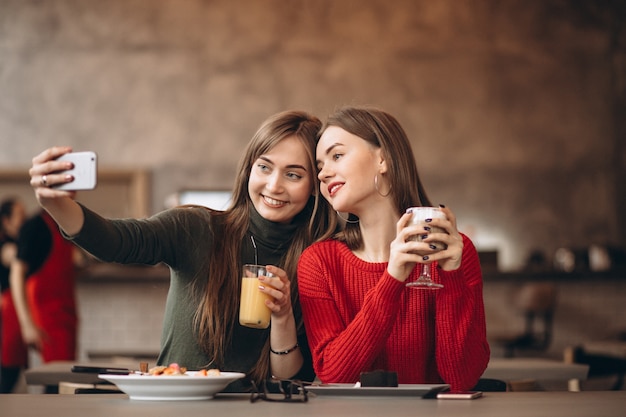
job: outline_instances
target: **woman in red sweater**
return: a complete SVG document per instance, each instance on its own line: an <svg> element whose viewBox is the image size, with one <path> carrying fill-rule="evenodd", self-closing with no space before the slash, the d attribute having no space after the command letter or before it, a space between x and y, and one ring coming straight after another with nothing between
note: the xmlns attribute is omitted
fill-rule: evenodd
<svg viewBox="0 0 626 417"><path fill-rule="evenodd" d="M347 107L337 110L326 122L317 146L317 157L321 192L337 212L349 214L345 229L333 238L310 246L301 256L298 270L300 298L317 377L324 383L355 383L362 372L382 369L397 372L399 383L449 383L454 390L466 390L474 386L486 368L489 358L482 290L482 275L476 250L469 238L457 231L455 214L441 205L447 219L432 219L431 225L443 228L448 233L431 233L429 227L409 226L410 214L404 214L407 207L431 206L420 180L409 140L397 120L386 112L371 108ZM445 286L437 290L407 288L406 283L418 279L422 264L431 264L433 280ZM448 248L438 252L433 251L432 242L444 242ZM423 242L409 240L415 234L429 235Z"/></svg>

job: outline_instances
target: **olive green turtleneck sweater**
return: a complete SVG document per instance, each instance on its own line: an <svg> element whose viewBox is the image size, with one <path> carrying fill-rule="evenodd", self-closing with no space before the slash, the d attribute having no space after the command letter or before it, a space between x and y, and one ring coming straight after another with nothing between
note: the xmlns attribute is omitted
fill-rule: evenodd
<svg viewBox="0 0 626 417"><path fill-rule="evenodd" d="M74 242L101 260L107 262L143 264L155 265L162 262L169 266L171 280L166 302L160 353L157 363L165 365L175 362L192 370L206 366L212 361L197 343L193 325L193 319L197 306L190 291L191 283L197 279L208 280L208 260L214 244L221 237L214 235L210 225L210 212L203 207L169 209L147 219L124 219L108 220L83 207L85 221L81 232L72 238ZM296 225L286 225L267 221L252 208L249 228L241 250L241 265L248 263L271 264L281 266L280 261L296 230ZM249 372L256 362L269 335L269 329L262 330L243 327L235 320L231 345L226 351L224 364L220 366L223 371ZM298 337L305 360L305 366L296 377L305 380L312 380L314 376L304 330ZM240 380L229 386L228 391L246 390ZM301 315L299 305L293 305L297 321Z"/></svg>

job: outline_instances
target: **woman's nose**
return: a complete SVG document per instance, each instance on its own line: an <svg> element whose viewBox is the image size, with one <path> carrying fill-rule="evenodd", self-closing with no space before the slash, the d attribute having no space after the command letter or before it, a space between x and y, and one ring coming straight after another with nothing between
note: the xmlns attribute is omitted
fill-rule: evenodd
<svg viewBox="0 0 626 417"><path fill-rule="evenodd" d="M282 187L282 183L280 175L274 174L270 176L269 175L266 185L269 191L270 190L274 192L279 191L280 191Z"/></svg>
<svg viewBox="0 0 626 417"><path fill-rule="evenodd" d="M319 181L322 182L327 178L330 177L330 173L327 167L322 167L318 173L317 178L318 176Z"/></svg>

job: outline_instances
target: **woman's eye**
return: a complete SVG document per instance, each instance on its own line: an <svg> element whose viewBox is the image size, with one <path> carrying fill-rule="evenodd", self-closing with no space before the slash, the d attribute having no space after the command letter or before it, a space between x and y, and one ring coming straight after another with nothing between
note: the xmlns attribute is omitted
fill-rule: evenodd
<svg viewBox="0 0 626 417"><path fill-rule="evenodd" d="M332 159L335 160L339 159L342 155L343 157L343 155L339 153L335 153L334 155L333 153Z"/></svg>
<svg viewBox="0 0 626 417"><path fill-rule="evenodd" d="M259 164L256 166L260 169L258 170L264 171L268 171L270 169L267 165L263 164Z"/></svg>
<svg viewBox="0 0 626 417"><path fill-rule="evenodd" d="M299 179L303 178L303 176L294 172L289 172L286 174L288 178L295 180L299 180Z"/></svg>

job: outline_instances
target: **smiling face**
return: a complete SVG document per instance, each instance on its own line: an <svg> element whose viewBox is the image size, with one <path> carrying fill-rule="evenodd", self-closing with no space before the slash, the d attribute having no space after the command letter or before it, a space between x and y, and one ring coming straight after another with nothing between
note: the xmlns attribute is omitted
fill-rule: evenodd
<svg viewBox="0 0 626 417"><path fill-rule="evenodd" d="M358 216L360 211L368 207L368 202L375 198L377 194L375 188L374 179L377 174L385 171L385 167L382 161L380 149L373 146L361 138L335 126L329 126L323 133L318 143L316 151L317 166L319 171L318 177L321 182L321 193L332 205L336 211L353 213Z"/></svg>
<svg viewBox="0 0 626 417"><path fill-rule="evenodd" d="M291 136L282 140L268 152L262 155L253 163L248 184L248 192L251 200L258 213L267 220L279 223L289 223L299 213L303 210L313 192L314 180L312 171L304 144L296 136Z"/></svg>

